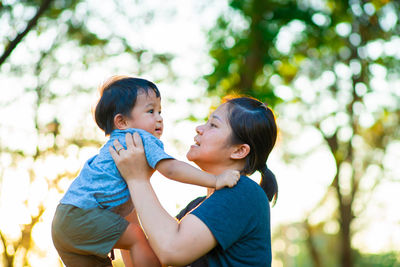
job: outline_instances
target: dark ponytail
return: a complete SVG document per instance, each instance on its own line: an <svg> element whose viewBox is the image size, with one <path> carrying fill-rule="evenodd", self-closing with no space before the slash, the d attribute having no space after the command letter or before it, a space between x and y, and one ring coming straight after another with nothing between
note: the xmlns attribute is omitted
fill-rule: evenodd
<svg viewBox="0 0 400 267"><path fill-rule="evenodd" d="M225 100L229 108L229 121L232 131L231 143L238 144L244 143L250 145L250 152L246 158L246 162L244 167L242 173L246 175L250 175L257 171L261 173L262 178L260 184L270 201L276 202L278 194L278 186L275 176L266 164L267 159L275 144L277 136L277 126L275 121L275 117L271 109L261 102L255 99L248 97L239 97Z"/></svg>
<svg viewBox="0 0 400 267"><path fill-rule="evenodd" d="M263 189L266 194L267 194L269 201L273 201L273 206L276 202L278 195L278 185L274 174L266 165L258 171L261 173L261 178L260 185Z"/></svg>

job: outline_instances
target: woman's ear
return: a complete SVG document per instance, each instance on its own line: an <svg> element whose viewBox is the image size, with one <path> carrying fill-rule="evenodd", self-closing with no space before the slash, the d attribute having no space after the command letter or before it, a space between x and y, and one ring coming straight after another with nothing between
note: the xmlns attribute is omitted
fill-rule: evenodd
<svg viewBox="0 0 400 267"><path fill-rule="evenodd" d="M250 152L250 146L247 144L238 144L240 145L235 145L235 147L232 153L231 154L231 158L234 159L244 159Z"/></svg>
<svg viewBox="0 0 400 267"><path fill-rule="evenodd" d="M114 125L116 129L122 130L126 129L127 122L126 122L125 118L122 114L118 114L114 116Z"/></svg>

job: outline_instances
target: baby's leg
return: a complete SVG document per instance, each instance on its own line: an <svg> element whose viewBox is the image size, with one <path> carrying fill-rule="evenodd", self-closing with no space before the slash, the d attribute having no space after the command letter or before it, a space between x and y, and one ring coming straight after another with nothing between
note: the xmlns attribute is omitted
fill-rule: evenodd
<svg viewBox="0 0 400 267"><path fill-rule="evenodd" d="M150 266L148 267L157 266L161 266L159 261L149 244L147 239L139 223L135 211L126 217L126 218L130 223L125 231L117 242L114 247L121 249L121 253L125 264L125 266Z"/></svg>

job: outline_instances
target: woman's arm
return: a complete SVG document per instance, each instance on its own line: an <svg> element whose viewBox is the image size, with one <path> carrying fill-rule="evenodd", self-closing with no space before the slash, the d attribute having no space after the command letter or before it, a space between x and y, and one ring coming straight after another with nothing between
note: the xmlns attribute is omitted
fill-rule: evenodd
<svg viewBox="0 0 400 267"><path fill-rule="evenodd" d="M180 223L167 213L158 200L152 187L149 181L130 179L128 182L128 186L131 192L133 201L134 202L145 232L152 247L160 261L164 264L175 265L180 265L189 263L204 255L210 250L215 247L217 243L214 237L205 224L199 219L192 215L187 215Z"/></svg>
<svg viewBox="0 0 400 267"><path fill-rule="evenodd" d="M135 209L132 213L125 217L126 220L130 222L127 228L120 238L113 247L118 248L121 250L121 253L125 266L146 266L150 267L161 266L160 262L151 247L141 227L136 214Z"/></svg>
<svg viewBox="0 0 400 267"><path fill-rule="evenodd" d="M217 241L204 223L194 215L187 215L179 224L173 217L169 215L161 205L150 183L148 174L151 170L148 166L145 157L142 143L139 134L132 135L128 134L126 136L127 149L119 151L119 154L110 146L110 152L121 174L127 182L133 202L151 246L159 259L163 264L174 265L181 265L189 263L204 255L217 245ZM115 144L118 149L120 144Z"/></svg>

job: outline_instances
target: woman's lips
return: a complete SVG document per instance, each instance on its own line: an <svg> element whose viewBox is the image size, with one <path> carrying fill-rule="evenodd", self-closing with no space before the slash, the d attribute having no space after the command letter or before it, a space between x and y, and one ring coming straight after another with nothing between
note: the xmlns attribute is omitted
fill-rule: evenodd
<svg viewBox="0 0 400 267"><path fill-rule="evenodd" d="M196 138L195 136L194 140L194 144L195 142L194 146L200 146L200 144Z"/></svg>
<svg viewBox="0 0 400 267"><path fill-rule="evenodd" d="M194 144L191 145L191 147L195 148L200 146L199 142L195 139L194 140Z"/></svg>

